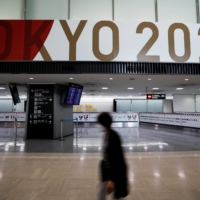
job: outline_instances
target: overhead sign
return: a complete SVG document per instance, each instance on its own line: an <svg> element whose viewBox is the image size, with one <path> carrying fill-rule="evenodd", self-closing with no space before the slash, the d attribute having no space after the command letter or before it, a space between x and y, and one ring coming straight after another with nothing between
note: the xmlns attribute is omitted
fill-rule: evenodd
<svg viewBox="0 0 200 200"><path fill-rule="evenodd" d="M147 95L147 99L166 99L166 94L147 94L146 97Z"/></svg>
<svg viewBox="0 0 200 200"><path fill-rule="evenodd" d="M22 61L26 60L39 61L115 61L138 62L155 62L196 63L200 63L200 29L199 24L167 23L140 22L122 21L91 21L83 20L79 21L53 20L0 20L0 60L9 60Z"/></svg>

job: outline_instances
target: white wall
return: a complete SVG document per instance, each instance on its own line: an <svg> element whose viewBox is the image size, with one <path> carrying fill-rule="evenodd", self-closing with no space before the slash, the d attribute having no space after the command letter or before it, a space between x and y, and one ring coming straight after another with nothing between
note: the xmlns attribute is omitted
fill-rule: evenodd
<svg viewBox="0 0 200 200"><path fill-rule="evenodd" d="M70 0L70 7L68 8L68 0L26 0L27 4L26 13L27 19L68 19L68 14L69 14L71 20L79 20L83 19L90 20L111 20L113 19L112 15L114 14L114 20L145 21L155 21L155 0L114 0L114 13L112 6L112 0ZM158 22L172 22L197 23L196 8L196 0L157 0L158 4ZM24 10L25 0L0 0L0 19L24 19ZM68 9L71 11L68 13Z"/></svg>
<svg viewBox="0 0 200 200"><path fill-rule="evenodd" d="M26 19L68 19L68 0L27 0L26 15Z"/></svg>
<svg viewBox="0 0 200 200"><path fill-rule="evenodd" d="M25 3L24 2L26 1L22 0L0 0L0 19L24 19L24 7Z"/></svg>
<svg viewBox="0 0 200 200"><path fill-rule="evenodd" d="M196 95L196 112L200 112L200 95Z"/></svg>
<svg viewBox="0 0 200 200"><path fill-rule="evenodd" d="M193 23L197 23L196 3L196 0L158 0L158 21L161 22L176 22Z"/></svg>
<svg viewBox="0 0 200 200"><path fill-rule="evenodd" d="M174 95L173 102L174 113L175 112L195 112L195 95Z"/></svg>
<svg viewBox="0 0 200 200"><path fill-rule="evenodd" d="M114 9L115 7L114 14L114 20L118 20L141 21L150 21L154 22L155 20L155 11L154 0L115 0L114 3Z"/></svg>
<svg viewBox="0 0 200 200"><path fill-rule="evenodd" d="M112 0L71 0L70 4L70 20L81 20L79 19L86 20L112 20Z"/></svg>
<svg viewBox="0 0 200 200"><path fill-rule="evenodd" d="M173 113L173 101L171 100L163 100L163 112L166 113Z"/></svg>
<svg viewBox="0 0 200 200"><path fill-rule="evenodd" d="M82 98L80 104L81 106L82 104L82 112L113 112L113 98L94 98L90 97L92 98ZM88 106L88 104L92 104L93 108L95 108L98 110L94 111L86 111L85 107L86 103ZM76 112L81 112L79 111L73 111ZM75 105L74 108L76 107Z"/></svg>

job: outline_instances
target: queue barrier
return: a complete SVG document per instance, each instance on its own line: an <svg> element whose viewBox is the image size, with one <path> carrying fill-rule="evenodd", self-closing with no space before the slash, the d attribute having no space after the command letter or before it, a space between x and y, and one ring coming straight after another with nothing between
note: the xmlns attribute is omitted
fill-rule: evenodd
<svg viewBox="0 0 200 200"><path fill-rule="evenodd" d="M18 141L19 139L17 137L17 118L15 116L14 123L14 137L10 139L13 141Z"/></svg>
<svg viewBox="0 0 200 200"><path fill-rule="evenodd" d="M61 139L60 137L59 141L65 141L65 139L63 137L63 123L74 122L76 122L76 132L75 137L77 137L78 133L78 118L73 118L71 119L65 119L61 120Z"/></svg>

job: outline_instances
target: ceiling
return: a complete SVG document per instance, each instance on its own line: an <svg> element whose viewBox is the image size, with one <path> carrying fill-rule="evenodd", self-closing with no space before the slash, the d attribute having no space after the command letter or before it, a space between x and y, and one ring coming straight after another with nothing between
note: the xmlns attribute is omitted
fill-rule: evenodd
<svg viewBox="0 0 200 200"><path fill-rule="evenodd" d="M20 96L25 95L26 97L26 84L49 84L53 83L64 84L71 82L83 85L87 83L92 83L96 86L84 86L84 92L85 92L84 96L91 96L92 93L95 96L104 96L133 97L138 97L143 95L147 93L151 93L153 92L158 93L162 93L167 94L167 98L175 94L200 94L200 76L182 75L126 75L104 74L0 74L0 87L4 87L7 89L0 89L0 97L3 98L9 97L10 93L7 84L10 83L15 83L19 85L18 88ZM175 89L180 87L185 89L179 91ZM103 90L102 87L107 87L107 90ZM130 90L126 89L130 87L135 89ZM159 90L154 90L151 88L159 88ZM73 77L73 80L69 79ZM110 78L114 78L111 81ZM187 81L184 79L190 79ZM31 80L30 78L34 78ZM151 80L147 79L151 78Z"/></svg>

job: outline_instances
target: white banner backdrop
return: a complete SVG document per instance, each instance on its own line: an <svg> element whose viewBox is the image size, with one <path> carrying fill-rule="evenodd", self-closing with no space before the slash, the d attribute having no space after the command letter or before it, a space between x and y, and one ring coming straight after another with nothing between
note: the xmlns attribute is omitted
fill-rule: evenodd
<svg viewBox="0 0 200 200"><path fill-rule="evenodd" d="M188 114L177 113L173 114L153 113L140 113L140 122L154 123L158 124L162 124L171 125L189 127L200 128L200 114L194 114L186 113Z"/></svg>
<svg viewBox="0 0 200 200"><path fill-rule="evenodd" d="M112 118L113 122L138 122L139 119L138 114L139 113L109 113ZM73 112L73 118L78 118L78 122L97 122L97 118L100 113L89 113L83 112L85 113L79 113L75 112L74 114Z"/></svg>
<svg viewBox="0 0 200 200"><path fill-rule="evenodd" d="M45 60L45 55L48 54L51 60L64 61L72 60L83 61L105 61L148 62L175 62L182 63L186 62L191 63L199 63L200 51L200 29L199 24L167 23L138 22L124 21L70 21L60 20L62 21L55 20L44 44L46 53L40 51L33 60Z"/></svg>

